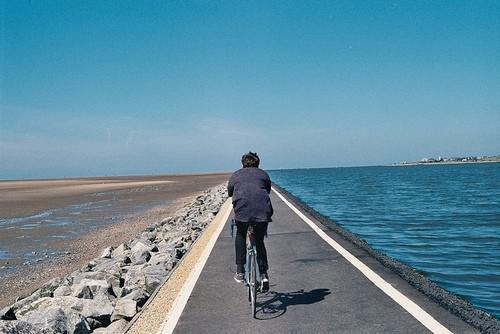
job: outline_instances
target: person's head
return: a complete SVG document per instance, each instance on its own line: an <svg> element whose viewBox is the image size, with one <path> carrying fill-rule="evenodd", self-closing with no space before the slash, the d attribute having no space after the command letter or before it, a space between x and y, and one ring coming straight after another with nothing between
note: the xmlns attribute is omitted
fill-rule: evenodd
<svg viewBox="0 0 500 334"><path fill-rule="evenodd" d="M252 167L257 167L258 169L260 162L260 160L256 152L248 152L242 156L241 163L242 161L243 168Z"/></svg>

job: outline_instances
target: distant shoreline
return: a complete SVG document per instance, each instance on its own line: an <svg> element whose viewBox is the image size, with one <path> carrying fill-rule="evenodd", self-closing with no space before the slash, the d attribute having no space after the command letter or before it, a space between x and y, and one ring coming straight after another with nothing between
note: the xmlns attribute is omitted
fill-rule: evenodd
<svg viewBox="0 0 500 334"><path fill-rule="evenodd" d="M500 163L500 161L469 161L465 162L457 161L452 161L448 162L423 162L425 163L420 162L402 163L397 163L388 165L386 166L395 167L415 166L418 165L445 165L466 164L472 164L493 163Z"/></svg>
<svg viewBox="0 0 500 334"><path fill-rule="evenodd" d="M7 182L17 182L52 181L86 181L93 182L91 181L110 180L118 181L123 180L128 180L128 181L137 179L142 181L145 180L152 180L161 179L165 177L174 177L197 176L210 176L223 175L233 173L230 171L216 171L212 172L195 172L177 173L143 174L117 175L108 176L108 175L73 176L66 176L42 178L17 178L19 179L11 178L0 178L0 183Z"/></svg>

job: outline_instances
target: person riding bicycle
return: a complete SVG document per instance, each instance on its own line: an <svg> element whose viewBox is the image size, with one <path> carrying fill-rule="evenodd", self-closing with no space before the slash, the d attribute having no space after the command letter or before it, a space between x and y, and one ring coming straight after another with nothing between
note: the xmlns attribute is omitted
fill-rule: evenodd
<svg viewBox="0 0 500 334"><path fill-rule="evenodd" d="M249 223L255 224L254 230L257 252L257 260L261 277L263 291L267 291L269 287L268 267L267 254L264 242L264 237L267 233L268 223L272 221L273 209L269 195L271 190L271 181L269 175L263 170L259 168L260 160L257 153L250 152L243 155L241 161L243 167L232 174L228 184L228 194L232 199L237 230L235 241L236 261L237 269L234 279L239 283L245 283L246 243L246 236Z"/></svg>

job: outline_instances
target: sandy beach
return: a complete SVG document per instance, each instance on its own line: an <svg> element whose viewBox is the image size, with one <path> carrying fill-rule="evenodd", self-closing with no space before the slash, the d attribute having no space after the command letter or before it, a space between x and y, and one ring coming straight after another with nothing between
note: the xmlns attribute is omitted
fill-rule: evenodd
<svg viewBox="0 0 500 334"><path fill-rule="evenodd" d="M30 261L22 263L26 259L17 254L13 257L5 256L0 260L0 307L10 304L19 296L29 294L49 279L69 274L100 254L105 247L122 243L132 238L148 226L173 213L206 189L228 180L229 173L198 174L87 178L46 180L0 181L0 217L5 224L0 225L0 244L2 249L22 248L23 243L35 240L40 242L40 249L58 250L29 254ZM111 206L98 215L98 224L85 228L86 221L96 221L96 212L82 210L75 213L78 226L64 224L51 226L42 222L34 228L24 228L15 222L20 218L35 216L41 213L72 209L76 208L83 203L88 203L89 199L95 202L104 202ZM65 237L57 238L47 237L54 234ZM127 215L115 215L123 210ZM72 234L77 226L79 232Z"/></svg>

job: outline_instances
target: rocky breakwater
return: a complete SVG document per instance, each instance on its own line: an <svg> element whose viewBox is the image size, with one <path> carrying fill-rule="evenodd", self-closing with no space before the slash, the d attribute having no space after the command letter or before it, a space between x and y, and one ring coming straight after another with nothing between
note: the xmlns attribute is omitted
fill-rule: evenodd
<svg viewBox="0 0 500 334"><path fill-rule="evenodd" d="M212 221L227 197L225 184L206 190L192 202L176 212L173 217L168 217L148 227L136 238L117 246L104 249L101 256L89 262L82 268L65 277L53 279L28 296L19 299L12 305L0 311L0 333L120 333L131 319L139 312L151 295L164 281L175 266L202 232L205 227Z"/></svg>

